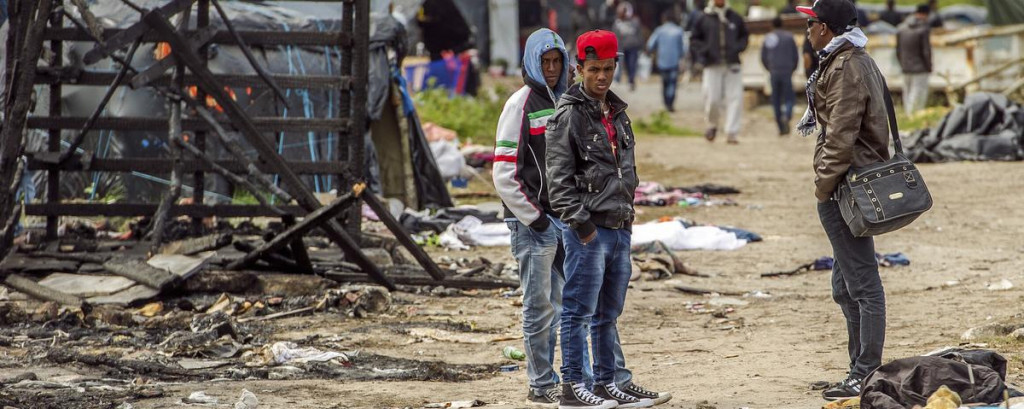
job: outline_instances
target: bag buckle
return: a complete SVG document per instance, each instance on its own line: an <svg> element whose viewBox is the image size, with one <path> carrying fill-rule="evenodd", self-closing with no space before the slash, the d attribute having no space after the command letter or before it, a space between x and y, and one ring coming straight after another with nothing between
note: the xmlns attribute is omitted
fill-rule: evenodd
<svg viewBox="0 0 1024 409"><path fill-rule="evenodd" d="M917 181L912 172L904 172L903 174L908 187L912 188L916 188L918 185Z"/></svg>

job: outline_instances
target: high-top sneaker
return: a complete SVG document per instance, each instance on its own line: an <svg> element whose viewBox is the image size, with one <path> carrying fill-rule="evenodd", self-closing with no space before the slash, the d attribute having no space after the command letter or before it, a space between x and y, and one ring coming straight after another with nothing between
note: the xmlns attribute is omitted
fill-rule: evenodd
<svg viewBox="0 0 1024 409"><path fill-rule="evenodd" d="M574 384L562 383L562 393L559 405L559 409L578 409L582 408L589 409L610 409L618 407L617 401L603 399L588 391L584 383L572 383Z"/></svg>
<svg viewBox="0 0 1024 409"><path fill-rule="evenodd" d="M640 399L631 395L627 394L619 389L614 383L602 386L597 386L594 394L600 398L602 398L616 401L618 404L618 408L646 408L654 405L654 401L651 399Z"/></svg>
<svg viewBox="0 0 1024 409"><path fill-rule="evenodd" d="M561 392L556 384L556 386L543 390L536 390L531 388L528 394L527 398L534 406L543 407L557 407L560 400Z"/></svg>
<svg viewBox="0 0 1024 409"><path fill-rule="evenodd" d="M654 405L660 405L669 401L672 397L671 393L667 392L657 392L648 390L630 381L629 381L620 388L622 391L639 399L650 399L654 401Z"/></svg>

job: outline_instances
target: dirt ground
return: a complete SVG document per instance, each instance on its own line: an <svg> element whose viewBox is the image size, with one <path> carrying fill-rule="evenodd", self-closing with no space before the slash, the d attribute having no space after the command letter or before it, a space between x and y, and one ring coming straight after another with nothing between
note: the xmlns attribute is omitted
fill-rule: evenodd
<svg viewBox="0 0 1024 409"><path fill-rule="evenodd" d="M786 278L762 279L760 273L790 269L832 253L816 215L810 164L814 140L797 136L778 137L766 106L745 112L741 144L708 143L701 138L639 135L638 160L641 179L676 185L712 183L734 186L744 193L734 196L739 206L644 209L641 222L664 216L679 216L699 222L741 227L762 234L765 240L734 251L690 251L678 253L688 266L713 277L633 282L619 326L628 364L639 384L654 390L672 392L674 399L662 407L691 409L704 400L718 408L819 408L824 401L808 385L820 380L835 381L844 377L847 363L845 328L840 310L831 300L829 273L819 271ZM881 269L888 300L888 325L885 360L922 354L943 346L959 345L964 330L987 323L1023 320L1021 306L1024 289L1024 169L1020 163L954 163L920 166L935 200L935 207L908 228L875 239L878 253L904 252L912 265ZM393 310L385 315L358 320L326 314L275 321L272 340L300 340L313 334L333 338L336 349L452 364L519 365L519 371L479 373L452 381L228 381L167 385L164 398L133 400L134 408L177 408L181 399L198 390L220 398L222 408L236 401L243 387L257 394L261 408L420 407L432 402L478 399L495 408L527 407L525 363L505 360L500 353L505 345L523 346L519 340L479 343L436 342L413 334L410 328L442 328L456 334L497 338L519 334L521 312L514 298L501 297L500 291L481 291L466 296L442 297L396 293ZM744 298L750 305L738 306L727 316L739 328L725 329L712 315L689 312L686 303L707 302L708 297L682 293L672 288L672 282L721 291L766 292L770 298ZM703 129L699 85L687 83L681 90L674 121L694 129ZM633 117L643 117L660 108L660 85L653 81L632 92L621 92ZM1019 343L1001 339L984 340L1010 359L1009 381L1024 384L1024 350ZM507 247L452 253L437 251L435 255L482 257L511 262ZM1006 278L1016 285L1007 291L989 291L986 287ZM51 369L53 376L88 373L88 369ZM942 287L954 279L960 284Z"/></svg>

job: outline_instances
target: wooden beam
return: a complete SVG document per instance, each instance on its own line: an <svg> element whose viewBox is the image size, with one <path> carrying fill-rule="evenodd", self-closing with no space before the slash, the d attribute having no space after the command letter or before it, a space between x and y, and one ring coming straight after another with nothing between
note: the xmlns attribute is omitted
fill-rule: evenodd
<svg viewBox="0 0 1024 409"><path fill-rule="evenodd" d="M3 280L3 285L28 295L34 298L42 300L55 302L64 305L72 306L80 308L84 311L89 311L89 304L78 297L46 287L26 278L16 274L10 274Z"/></svg>
<svg viewBox="0 0 1024 409"><path fill-rule="evenodd" d="M152 28L162 35L163 39L169 43L172 50L183 63L198 77L201 88L215 99L235 126L255 149L258 153L260 162L268 163L281 178L301 206L312 212L322 207L321 203L296 174L289 169L286 163L273 146L250 120L246 112L226 93L221 85L217 83L212 73L203 65L198 57L188 48L186 43L159 11L152 11L144 15L143 20ZM394 290L394 284L360 249L358 245L336 220L327 220L321 227L332 241L339 245L346 255L376 281L390 290ZM362 136L362 130L357 130L356 134Z"/></svg>
<svg viewBox="0 0 1024 409"><path fill-rule="evenodd" d="M302 221L295 224L269 241L227 266L228 270L237 270L250 265L261 258L266 254L274 253L286 247L294 240L323 225L329 220L335 217L347 208L352 197L352 192L336 198L330 205L319 208L305 217Z"/></svg>
<svg viewBox="0 0 1024 409"><path fill-rule="evenodd" d="M410 235L404 228L399 221L394 218L386 207L371 192L360 196L368 206L388 228L394 234L396 238L411 254L419 264L430 276L436 280L445 280L445 275L430 257L420 246L415 243Z"/></svg>

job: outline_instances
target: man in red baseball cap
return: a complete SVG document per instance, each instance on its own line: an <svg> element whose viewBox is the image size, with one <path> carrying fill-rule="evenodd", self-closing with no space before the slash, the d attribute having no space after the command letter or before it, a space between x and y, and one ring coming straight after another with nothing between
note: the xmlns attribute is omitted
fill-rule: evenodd
<svg viewBox="0 0 1024 409"><path fill-rule="evenodd" d="M548 121L545 135L549 198L554 212L569 228L563 231L565 280L561 321L562 359L562 394L559 408L581 408L646 407L667 401L672 395L648 391L629 380L616 384L616 368L624 367L616 321L623 309L631 272L630 251L632 223L634 219L633 196L638 183L634 154L636 141L626 111L627 105L610 88L619 55L617 37L607 30L592 30L581 35L576 41L577 69L584 81L571 86L561 97L553 117ZM593 345L594 391L587 388L585 374L588 327Z"/></svg>

